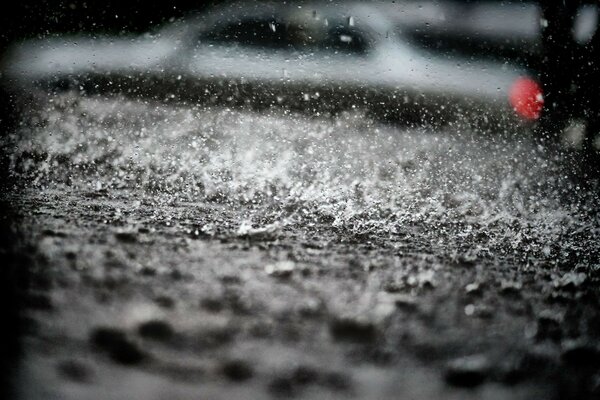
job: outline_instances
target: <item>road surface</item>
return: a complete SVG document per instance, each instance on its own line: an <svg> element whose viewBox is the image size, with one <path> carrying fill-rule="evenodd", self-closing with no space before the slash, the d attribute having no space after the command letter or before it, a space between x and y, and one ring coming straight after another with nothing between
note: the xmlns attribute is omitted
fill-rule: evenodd
<svg viewBox="0 0 600 400"><path fill-rule="evenodd" d="M10 165L10 187L1 194L1 203L11 211L4 218L13 238L8 251L24 270L22 355L15 380L20 399L247 399L251 398L346 399L525 399L592 398L600 394L600 299L599 182L582 177L586 168L574 151L542 148L523 133L480 132L453 125L436 129L379 124L358 111L326 119L277 111L261 113L119 98L85 97L64 93L56 97L41 97L21 115L21 124L1 143Z"/></svg>

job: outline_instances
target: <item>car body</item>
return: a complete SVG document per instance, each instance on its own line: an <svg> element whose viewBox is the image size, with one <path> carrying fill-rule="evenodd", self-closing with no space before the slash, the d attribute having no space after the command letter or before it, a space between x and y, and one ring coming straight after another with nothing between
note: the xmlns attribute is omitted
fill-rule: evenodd
<svg viewBox="0 0 600 400"><path fill-rule="evenodd" d="M58 37L28 41L14 48L5 60L3 71L14 88L74 89L83 92L117 92L167 99L175 98L207 104L221 104L266 108L281 106L317 114L335 112L346 109L364 108L381 118L425 123L468 118L473 121L519 122L508 100L512 85L523 76L532 76L531 72L510 63L448 56L411 45L379 7L360 2L340 5L306 4L301 6L262 2L250 3L241 2L218 7L207 13L173 22L155 32L135 37Z"/></svg>

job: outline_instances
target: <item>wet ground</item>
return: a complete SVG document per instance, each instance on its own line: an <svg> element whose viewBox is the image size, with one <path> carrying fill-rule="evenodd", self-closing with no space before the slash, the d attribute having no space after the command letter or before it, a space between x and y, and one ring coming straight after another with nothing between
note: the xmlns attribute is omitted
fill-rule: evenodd
<svg viewBox="0 0 600 400"><path fill-rule="evenodd" d="M23 113L21 125L2 144L10 158L11 186L1 194L1 202L10 209L11 256L28 272L24 285L23 351L16 382L18 396L27 399L246 399L250 398L477 399L592 399L600 395L600 252L599 183L583 176L587 167L576 152L539 147L530 136L510 131L489 133L453 126L436 129L391 126L377 123L358 111L327 119L286 113L197 108L185 105L70 95L39 99L38 105Z"/></svg>

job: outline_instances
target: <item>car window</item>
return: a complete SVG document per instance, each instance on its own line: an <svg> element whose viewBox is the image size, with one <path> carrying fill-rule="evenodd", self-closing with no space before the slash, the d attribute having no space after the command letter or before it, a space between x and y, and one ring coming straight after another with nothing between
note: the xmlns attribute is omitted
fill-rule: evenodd
<svg viewBox="0 0 600 400"><path fill-rule="evenodd" d="M330 22L326 19L314 21L300 20L292 18L286 20L266 19L258 19L254 18L236 21L217 28L200 35L199 42L203 44L215 44L220 45L227 44L252 48L273 49L286 49L291 51L310 52L330 52L334 54L344 53L359 54L367 54L369 47L369 42L366 33L346 22Z"/></svg>
<svg viewBox="0 0 600 400"><path fill-rule="evenodd" d="M281 24L273 19L244 19L246 20L236 21L222 26L210 32L205 33L200 36L200 42L213 43L226 43L257 47L269 48L286 47L284 33Z"/></svg>

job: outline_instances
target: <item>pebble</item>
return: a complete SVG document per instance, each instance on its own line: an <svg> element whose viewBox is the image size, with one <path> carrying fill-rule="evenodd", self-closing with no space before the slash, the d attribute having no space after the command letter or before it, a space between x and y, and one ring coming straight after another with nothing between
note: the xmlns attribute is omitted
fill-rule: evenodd
<svg viewBox="0 0 600 400"><path fill-rule="evenodd" d="M141 275L146 276L156 276L157 272L155 268L146 266L144 266L139 271Z"/></svg>
<svg viewBox="0 0 600 400"><path fill-rule="evenodd" d="M98 327L93 329L90 335L90 342L99 349L106 352L112 360L120 364L127 365L133 365L141 363L146 357L146 354L127 336L125 332L117 328L107 327Z"/></svg>
<svg viewBox="0 0 600 400"><path fill-rule="evenodd" d="M58 363L56 367L59 374L65 378L71 381L79 383L87 383L91 381L91 377L92 373L88 366L80 361L76 360L68 359L70 360L64 360Z"/></svg>
<svg viewBox="0 0 600 400"><path fill-rule="evenodd" d="M51 229L46 229L42 231L42 235L47 236L53 237L66 238L67 236L68 235L64 232L60 231L55 231Z"/></svg>
<svg viewBox="0 0 600 400"><path fill-rule="evenodd" d="M481 293L481 289L479 283L474 282L474 283L467 284L465 287L465 292L468 294L472 295L479 294Z"/></svg>
<svg viewBox="0 0 600 400"><path fill-rule="evenodd" d="M237 328L230 326L224 325L226 326L215 326L211 328L206 328L201 331L196 338L197 344L205 349L218 347L231 342L235 337L237 333Z"/></svg>
<svg viewBox="0 0 600 400"><path fill-rule="evenodd" d="M587 275L584 273L568 272L560 277L553 280L554 287L559 288L571 290L575 290L584 284L587 280Z"/></svg>
<svg viewBox="0 0 600 400"><path fill-rule="evenodd" d="M206 310L212 312L219 312L223 310L225 306L224 301L218 298L208 297L207 298L201 299L200 304L201 307Z"/></svg>
<svg viewBox="0 0 600 400"><path fill-rule="evenodd" d="M300 315L307 317L312 317L322 315L325 311L325 306L322 301L312 298L308 298L298 304L297 309Z"/></svg>
<svg viewBox="0 0 600 400"><path fill-rule="evenodd" d="M375 326L372 322L354 318L339 318L333 320L330 325L330 332L334 339L338 340L367 343L375 341L377 338L377 330Z"/></svg>
<svg viewBox="0 0 600 400"><path fill-rule="evenodd" d="M242 280L239 275L224 275L219 278L222 283L226 285L238 285L242 283Z"/></svg>
<svg viewBox="0 0 600 400"><path fill-rule="evenodd" d="M547 368L554 368L558 363L558 359L559 355L555 345L548 344L539 346L535 346L527 350L523 357L521 361L523 366L540 370L544 367Z"/></svg>
<svg viewBox="0 0 600 400"><path fill-rule="evenodd" d="M173 280L177 281L181 280L185 278L184 274L180 271L176 269L173 269L169 274L169 275Z"/></svg>
<svg viewBox="0 0 600 400"><path fill-rule="evenodd" d="M280 261L272 264L268 264L265 268L265 272L269 275L278 278L288 278L292 275L294 271L296 266L293 261Z"/></svg>
<svg viewBox="0 0 600 400"><path fill-rule="evenodd" d="M251 223L244 221L239 227L237 231L237 236L249 239L260 240L275 240L281 228L280 223L275 223L261 227L257 228L252 227Z"/></svg>
<svg viewBox="0 0 600 400"><path fill-rule="evenodd" d="M166 341L173 337L174 331L170 324L168 322L160 320L150 320L140 324L138 327L138 333L141 337L158 341Z"/></svg>
<svg viewBox="0 0 600 400"><path fill-rule="evenodd" d="M164 295L162 296L158 296L154 299L155 303L161 307L161 308L170 309L174 308L175 304L175 302L173 298L169 296Z"/></svg>
<svg viewBox="0 0 600 400"><path fill-rule="evenodd" d="M412 287L427 288L433 288L437 286L437 282L435 278L435 272L432 270L424 270L426 271L421 271L415 275L410 275L407 279L407 284Z"/></svg>
<svg viewBox="0 0 600 400"><path fill-rule="evenodd" d="M474 387L479 385L484 382L487 377L489 368L489 363L487 357L480 355L474 355L455 359L449 362L446 367L445 379L448 384L459 387Z"/></svg>
<svg viewBox="0 0 600 400"><path fill-rule="evenodd" d="M294 394L295 390L292 380L288 377L276 377L270 382L268 386L268 390L273 394L277 396L286 397L290 397Z"/></svg>
<svg viewBox="0 0 600 400"><path fill-rule="evenodd" d="M297 383L301 385L305 385L310 384L316 382L319 378L319 374L317 370L313 367L304 365L299 365L292 373L292 379Z"/></svg>
<svg viewBox="0 0 600 400"><path fill-rule="evenodd" d="M115 238L121 242L126 243L133 243L137 242L137 233L133 232L125 231L121 231L123 232L118 232L114 233Z"/></svg>
<svg viewBox="0 0 600 400"><path fill-rule="evenodd" d="M494 317L495 313L494 309L486 305L474 304L470 303L464 307L464 311L465 315L478 318L485 319L489 319Z"/></svg>
<svg viewBox="0 0 600 400"><path fill-rule="evenodd" d="M555 354L555 347L551 345L544 345L540 346L535 346L528 349L524 352L519 353L516 357L508 357L501 369L502 375L502 380L507 383L512 384L542 375L542 376L554 373L557 366L557 354Z"/></svg>
<svg viewBox="0 0 600 400"><path fill-rule="evenodd" d="M562 335L560 321L557 319L550 315L542 315L538 318L536 327L535 336L536 340L544 340L549 339L555 341L559 341Z"/></svg>
<svg viewBox="0 0 600 400"><path fill-rule="evenodd" d="M253 370L251 366L246 362L242 360L229 360L222 365L222 373L229 379L233 381L239 381L237 382L245 381L253 377Z"/></svg>
<svg viewBox="0 0 600 400"><path fill-rule="evenodd" d="M520 295L522 288L522 282L503 280L500 284L500 292L506 295Z"/></svg>
<svg viewBox="0 0 600 400"><path fill-rule="evenodd" d="M351 385L350 384L350 378L346 375L342 373L338 372L329 372L324 375L322 382L323 385L332 389L340 391L344 391L349 389Z"/></svg>
<svg viewBox="0 0 600 400"><path fill-rule="evenodd" d="M402 291L404 287L404 285L400 283L393 281L389 281L384 284L383 290L389 293L397 293Z"/></svg>
<svg viewBox="0 0 600 400"><path fill-rule="evenodd" d="M269 388L276 395L288 397L296 394L307 386L312 385L318 385L336 391L343 391L348 390L351 386L350 377L344 373L336 371L322 371L310 365L299 365L298 367L274 379L271 383Z"/></svg>
<svg viewBox="0 0 600 400"><path fill-rule="evenodd" d="M394 297L396 307L400 309L402 309L406 311L413 311L417 310L418 307L416 299L414 296L406 295L398 295Z"/></svg>
<svg viewBox="0 0 600 400"><path fill-rule="evenodd" d="M561 354L561 358L564 363L575 367L586 368L600 368L600 349L594 344L586 342L575 341L564 343Z"/></svg>

